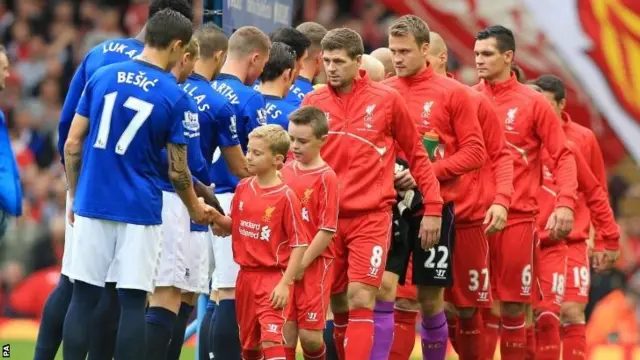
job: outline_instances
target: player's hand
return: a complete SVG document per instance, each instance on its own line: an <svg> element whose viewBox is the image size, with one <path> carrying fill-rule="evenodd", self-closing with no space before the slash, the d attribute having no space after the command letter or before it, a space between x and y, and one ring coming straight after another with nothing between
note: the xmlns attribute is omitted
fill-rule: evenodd
<svg viewBox="0 0 640 360"><path fill-rule="evenodd" d="M73 227L75 220L75 216L72 209L73 207L73 199L71 198L69 198L69 209L67 215L67 219L70 225Z"/></svg>
<svg viewBox="0 0 640 360"><path fill-rule="evenodd" d="M614 251L610 250L606 250L598 253L601 254L601 258L598 264L600 266L596 267L596 271L603 271L608 270L612 268L619 257L621 253L617 250Z"/></svg>
<svg viewBox="0 0 640 360"><path fill-rule="evenodd" d="M217 236L220 237L227 237L231 235L231 234L222 229L218 224L214 223L211 226L212 233Z"/></svg>
<svg viewBox="0 0 640 360"><path fill-rule="evenodd" d="M275 309L279 309L284 308L287 304L289 297L289 285L281 283L278 284L274 289L271 294L270 298L271 306Z"/></svg>
<svg viewBox="0 0 640 360"><path fill-rule="evenodd" d="M394 183L396 190L408 190L416 187L416 183L409 170L405 169L395 174Z"/></svg>
<svg viewBox="0 0 640 360"><path fill-rule="evenodd" d="M484 220L483 225L488 225L485 230L485 234L491 235L503 230L506 224L508 211L504 206L497 204L492 204L487 212Z"/></svg>
<svg viewBox="0 0 640 360"><path fill-rule="evenodd" d="M425 215L422 219L421 224L420 231L419 235L421 240L421 246L425 251L435 246L439 241L441 232L442 218L438 216L429 216Z"/></svg>
<svg viewBox="0 0 640 360"><path fill-rule="evenodd" d="M212 206L206 205L203 198L199 197L198 200L197 205L192 209L190 213L190 217L194 222L198 224L207 225L213 223L216 215L220 216L220 213L216 211Z"/></svg>
<svg viewBox="0 0 640 360"><path fill-rule="evenodd" d="M561 239L567 236L571 231L573 227L574 216L574 212L570 208L564 207L558 207L551 215L548 220L545 230L549 230L550 236L554 239Z"/></svg>

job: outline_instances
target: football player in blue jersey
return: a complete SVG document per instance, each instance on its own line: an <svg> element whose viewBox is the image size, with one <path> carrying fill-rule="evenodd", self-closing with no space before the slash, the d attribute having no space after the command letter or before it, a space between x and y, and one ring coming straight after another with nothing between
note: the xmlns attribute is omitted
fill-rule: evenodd
<svg viewBox="0 0 640 360"><path fill-rule="evenodd" d="M284 97L288 92L291 85L294 79L294 75L296 59L295 51L287 44L280 42L272 42L272 46L269 59L265 66L260 78L260 91L264 96L266 104L265 107L267 123L280 125L283 129L287 130L289 125L288 116L291 112L295 111L296 107L285 100Z"/></svg>
<svg viewBox="0 0 640 360"><path fill-rule="evenodd" d="M73 293L63 328L63 357L69 360L86 359L93 326L98 326L90 315L99 301L106 282L115 282L121 309L114 359L145 359L145 310L147 293L153 291L155 275L162 245L162 191L159 185L162 149L167 148L169 179L193 220L202 223L210 223L214 209L198 198L193 188L192 176L187 165L187 140L184 131L191 126L190 99L177 85L175 77L166 71L181 59L193 32L191 20L176 12L165 8L147 21L144 48L137 59L104 67L95 72L85 86L64 147L69 194L72 210L69 214L69 222L74 226L73 239L75 247L67 276L74 280Z"/></svg>
<svg viewBox="0 0 640 360"><path fill-rule="evenodd" d="M76 71L70 85L63 107L60 118L58 148L64 164L64 156L63 147L81 95L86 83L96 70L103 66L129 60L136 56L141 52L144 45L145 27L135 38L109 40L96 46L86 55ZM72 293L72 286L67 273L70 264L73 246L72 237L73 228L68 223L65 232L65 241L62 265L61 276L58 284L48 298L44 308L35 349L34 360L53 360L58 350L62 337L62 327ZM103 324L101 329L104 333L100 336L96 336L96 341L92 342L91 347L92 359L112 359L113 345L115 341L115 327L117 327L118 307L116 303L114 307L111 300L115 299L114 291L107 291L94 312L98 322ZM193 13L189 0L152 0L149 6L149 17L166 8L176 11L192 20Z"/></svg>
<svg viewBox="0 0 640 360"><path fill-rule="evenodd" d="M249 132L265 123L264 97L251 86L261 73L269 57L270 41L264 33L255 27L241 27L230 36L227 57L219 75L211 83L211 87L229 100L233 108L236 121L236 128L241 147L246 152ZM212 332L213 355L219 359L240 359L240 348L237 322L235 315L235 287L239 266L234 262L230 236L214 240L213 247L215 268L212 278L212 295L215 299L214 291L218 291L218 309ZM218 155L222 152L216 151L211 169L211 179L216 186L215 191L224 211L229 214L231 202L238 180L230 171L224 158Z"/></svg>

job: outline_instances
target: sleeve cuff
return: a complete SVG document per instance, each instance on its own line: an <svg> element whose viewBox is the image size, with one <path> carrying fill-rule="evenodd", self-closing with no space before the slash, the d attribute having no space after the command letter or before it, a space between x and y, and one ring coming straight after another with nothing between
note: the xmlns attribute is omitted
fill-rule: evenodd
<svg viewBox="0 0 640 360"><path fill-rule="evenodd" d="M569 196L564 195L566 196L558 196L556 203L556 208L561 207L566 207L572 210L574 210L575 203L575 199Z"/></svg>
<svg viewBox="0 0 640 360"><path fill-rule="evenodd" d="M425 202L423 203L424 209L424 214L422 215L430 216L434 216L441 217L442 215L442 210L443 204L439 202L434 202L428 201L430 202Z"/></svg>
<svg viewBox="0 0 640 360"><path fill-rule="evenodd" d="M497 204L502 206L509 210L510 202L510 197L507 196L502 194L497 193L495 196L493 203L493 204Z"/></svg>

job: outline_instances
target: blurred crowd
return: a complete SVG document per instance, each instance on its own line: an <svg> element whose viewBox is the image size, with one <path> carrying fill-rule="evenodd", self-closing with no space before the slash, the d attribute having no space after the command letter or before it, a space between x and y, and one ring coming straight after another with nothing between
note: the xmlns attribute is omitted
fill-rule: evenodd
<svg viewBox="0 0 640 360"><path fill-rule="evenodd" d="M137 35L146 20L147 0L116 0L99 2L91 0L0 0L0 42L7 47L11 63L11 72L6 89L0 96L0 107L6 116L13 149L19 164L24 193L22 218L11 220L7 233L0 243L0 316L17 316L38 317L47 294L57 282L64 240L66 184L57 149L57 127L59 115L70 80L78 63L90 48L109 38ZM354 29L362 35L366 52L386 45L386 28L397 17L376 0L295 0L294 23L316 21L330 28L344 26ZM612 289L624 287L624 277L637 267L640 257L640 218L624 215L619 218L623 229L622 258L617 273L594 277L594 298L602 298ZM640 197L640 188L631 187L614 177L610 187L616 209L617 198ZM469 69L460 69L454 57L450 55L450 70L462 72Z"/></svg>

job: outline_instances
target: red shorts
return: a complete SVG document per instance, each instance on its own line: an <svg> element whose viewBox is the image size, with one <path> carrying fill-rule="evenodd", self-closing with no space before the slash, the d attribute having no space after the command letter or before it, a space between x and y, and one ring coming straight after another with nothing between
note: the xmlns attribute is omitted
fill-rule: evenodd
<svg viewBox="0 0 640 360"><path fill-rule="evenodd" d="M489 239L490 245L490 266L493 297L500 301L524 303L531 304L534 281L533 265L534 247L537 238L535 222L531 221L509 225L499 233L494 235Z"/></svg>
<svg viewBox="0 0 640 360"><path fill-rule="evenodd" d="M460 308L470 307L489 308L492 306L492 298L490 284L489 261L489 247L487 238L482 227L476 227L456 228L456 232L455 237L458 248L463 244L465 249L472 249L472 251L457 251L453 252L453 286L449 288L445 289L445 300Z"/></svg>
<svg viewBox="0 0 640 360"><path fill-rule="evenodd" d="M335 257L334 282L332 286L332 294L347 292L348 282L358 282L380 288L386 263L391 236L392 213L389 211L338 219L338 229L334 239Z"/></svg>
<svg viewBox="0 0 640 360"><path fill-rule="evenodd" d="M588 247L585 241L569 242L567 246L567 265L564 302L573 302L583 304L587 304L588 300L590 285L590 265L588 255Z"/></svg>
<svg viewBox="0 0 640 360"><path fill-rule="evenodd" d="M283 327L293 299L293 291L290 291L290 299L284 309L275 309L271 307L270 300L271 293L283 276L281 269L267 270L254 270L240 269L236 284L236 317L238 322L240 342L243 350L252 350L258 348L262 342L272 342L278 344L283 344Z"/></svg>
<svg viewBox="0 0 640 360"><path fill-rule="evenodd" d="M567 260L567 247L562 241L557 244L550 246L541 247L539 253L538 272L538 284L540 292L540 297L534 303L534 307L538 313L543 312L551 312L556 315L560 316L560 311L565 291L565 275Z"/></svg>
<svg viewBox="0 0 640 360"><path fill-rule="evenodd" d="M325 327L326 317L329 305L331 285L333 274L333 259L322 257L317 257L305 271L304 275L301 281L296 282L294 286L294 297L293 304L287 317L289 321L296 321L298 329L317 330L323 330Z"/></svg>
<svg viewBox="0 0 640 360"><path fill-rule="evenodd" d="M403 298L412 300L417 302L417 288L412 282L413 262L411 254L410 257L406 273L405 284L403 285L398 284L396 295L396 298Z"/></svg>

